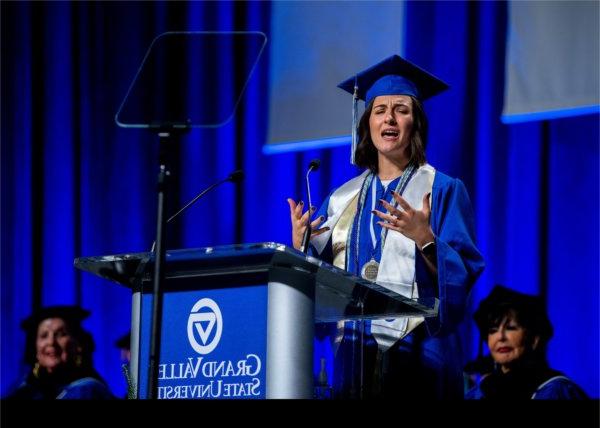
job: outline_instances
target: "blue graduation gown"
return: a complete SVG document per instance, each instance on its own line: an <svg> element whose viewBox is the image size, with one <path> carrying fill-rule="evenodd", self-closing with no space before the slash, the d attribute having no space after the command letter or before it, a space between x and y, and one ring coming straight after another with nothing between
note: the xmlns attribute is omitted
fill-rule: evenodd
<svg viewBox="0 0 600 428"><path fill-rule="evenodd" d="M563 376L557 376L547 381L540 385L531 397L531 399L538 400L584 400L589 398L581 388L571 380ZM478 400L486 398L479 384L477 385L466 394L465 398L469 400Z"/></svg>
<svg viewBox="0 0 600 428"><path fill-rule="evenodd" d="M33 400L50 399L115 399L105 382L101 381L95 370L91 370L83 374L79 378L69 381L59 379L55 379L50 376L45 375L40 379L29 372L15 390L10 393L6 398L27 399Z"/></svg>
<svg viewBox="0 0 600 428"><path fill-rule="evenodd" d="M439 299L438 317L426 318L426 333L419 336L416 331L401 340L397 347L407 350L414 358L406 359L406 373L419 372L414 364L420 365L423 373L427 372L419 382L431 398L463 398L462 357L456 327L464 317L467 294L484 268L484 261L475 244L475 229L473 212L468 194L463 183L436 170L432 188L431 211L430 223L436 238L438 277L430 274L420 254L415 257L415 273L419 297L435 297ZM373 249L369 227L361 227L359 264L352 262L353 256L347 258L350 262L346 269L357 275L363 262L374 254L377 259L381 258L381 248ZM313 255L332 262L331 239L320 255L313 249ZM372 207L369 190L363 209L363 219L369 220ZM388 186L387 193L381 188L377 188L377 197L392 200L388 190L395 187L395 181ZM316 214L327 217L330 194ZM349 341L358 337L355 333L348 333L344 340ZM375 235L379 239L380 226L375 225ZM366 338L367 345L376 346L371 338ZM371 185L382 186L376 178ZM350 251L354 251L355 243L352 238Z"/></svg>

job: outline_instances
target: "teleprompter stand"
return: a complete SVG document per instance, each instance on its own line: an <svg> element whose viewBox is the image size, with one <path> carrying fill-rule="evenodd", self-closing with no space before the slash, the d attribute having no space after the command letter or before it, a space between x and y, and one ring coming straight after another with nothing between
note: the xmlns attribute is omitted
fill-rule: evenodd
<svg viewBox="0 0 600 428"><path fill-rule="evenodd" d="M155 249L156 258L153 264L153 299L151 345L148 376L149 398L157 398L158 363L161 347L161 329L162 317L164 270L166 242L166 217L165 208L168 197L168 184L171 174L169 158L170 148L179 137L193 128L218 128L231 120L250 77L266 44L266 35L258 32L168 32L160 35L153 40L141 64L115 117L116 124L124 128L149 129L159 136L159 149L158 198Z"/></svg>

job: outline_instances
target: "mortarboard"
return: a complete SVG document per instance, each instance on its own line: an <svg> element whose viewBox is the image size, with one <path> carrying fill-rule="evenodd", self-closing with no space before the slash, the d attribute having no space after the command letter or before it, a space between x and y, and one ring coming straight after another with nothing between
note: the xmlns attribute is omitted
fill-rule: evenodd
<svg viewBox="0 0 600 428"><path fill-rule="evenodd" d="M21 323L21 328L27 331L33 330L37 330L38 325L44 320L50 318L61 318L71 326L75 327L79 326L81 322L90 315L90 312L78 306L70 305L57 305L55 306L50 306L39 309L27 318Z"/></svg>
<svg viewBox="0 0 600 428"><path fill-rule="evenodd" d="M397 55L393 55L362 71L340 83L338 87L353 95L352 153L352 163L354 163L354 154L357 143L357 103L359 99L368 104L377 96L386 95L409 95L421 100L425 100L449 88L447 84L438 78L407 60Z"/></svg>
<svg viewBox="0 0 600 428"><path fill-rule="evenodd" d="M531 295L518 292L500 285L496 285L488 296L482 300L473 317L478 327L482 338L487 337L487 329L491 318L504 315L510 309L514 309L518 314L520 319L526 327L532 330L534 334L539 334L545 341L551 338L553 333L553 329L546 312L544 303L539 296Z"/></svg>
<svg viewBox="0 0 600 428"><path fill-rule="evenodd" d="M115 346L120 349L130 349L131 336L131 332L128 332L115 341Z"/></svg>
<svg viewBox="0 0 600 428"><path fill-rule="evenodd" d="M408 95L413 96L421 100L425 100L449 88L447 84L433 75L407 60L397 55L393 55L340 83L338 87L354 95L356 85L358 99L364 100L367 104L378 95Z"/></svg>

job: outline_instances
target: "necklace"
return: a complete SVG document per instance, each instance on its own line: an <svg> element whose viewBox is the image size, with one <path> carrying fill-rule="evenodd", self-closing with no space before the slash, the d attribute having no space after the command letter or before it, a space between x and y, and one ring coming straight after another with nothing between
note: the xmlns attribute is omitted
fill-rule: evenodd
<svg viewBox="0 0 600 428"><path fill-rule="evenodd" d="M376 191L375 184L373 184L374 174L371 172L365 179L361 188L357 211L356 221L348 235L346 248L351 248L350 243L353 234L356 230L354 258L355 266L359 266L359 261L358 257L360 245L360 231L365 202L369 186L373 185L372 191L372 212L375 207ZM370 260L364 264L360 272L361 277L370 281L374 282L377 278L380 263L375 258L375 254L373 254ZM408 183L416 170L414 165L410 164L404 171L395 189L395 192L402 195ZM370 227L373 252L375 252L377 241L374 230L373 223L373 218L374 214L371 213ZM381 253L382 256L388 229L383 226L380 234L381 244ZM349 266L349 252L347 252L346 266ZM394 199L392 205L394 208L398 205Z"/></svg>

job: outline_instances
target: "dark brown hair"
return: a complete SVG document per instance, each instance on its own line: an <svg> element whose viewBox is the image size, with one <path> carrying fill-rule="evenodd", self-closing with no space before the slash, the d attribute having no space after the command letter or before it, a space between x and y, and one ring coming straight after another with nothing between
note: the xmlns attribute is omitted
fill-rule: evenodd
<svg viewBox="0 0 600 428"><path fill-rule="evenodd" d="M416 98L411 96L412 102L412 114L413 122L410 140L409 151L409 162L417 166L423 165L426 161L425 149L427 144L428 126L427 118L422 103ZM373 107L374 99L367 106L359 122L358 131L359 142L355 152L355 163L358 167L367 168L376 174L378 171L378 158L376 149L371 138L369 120Z"/></svg>

